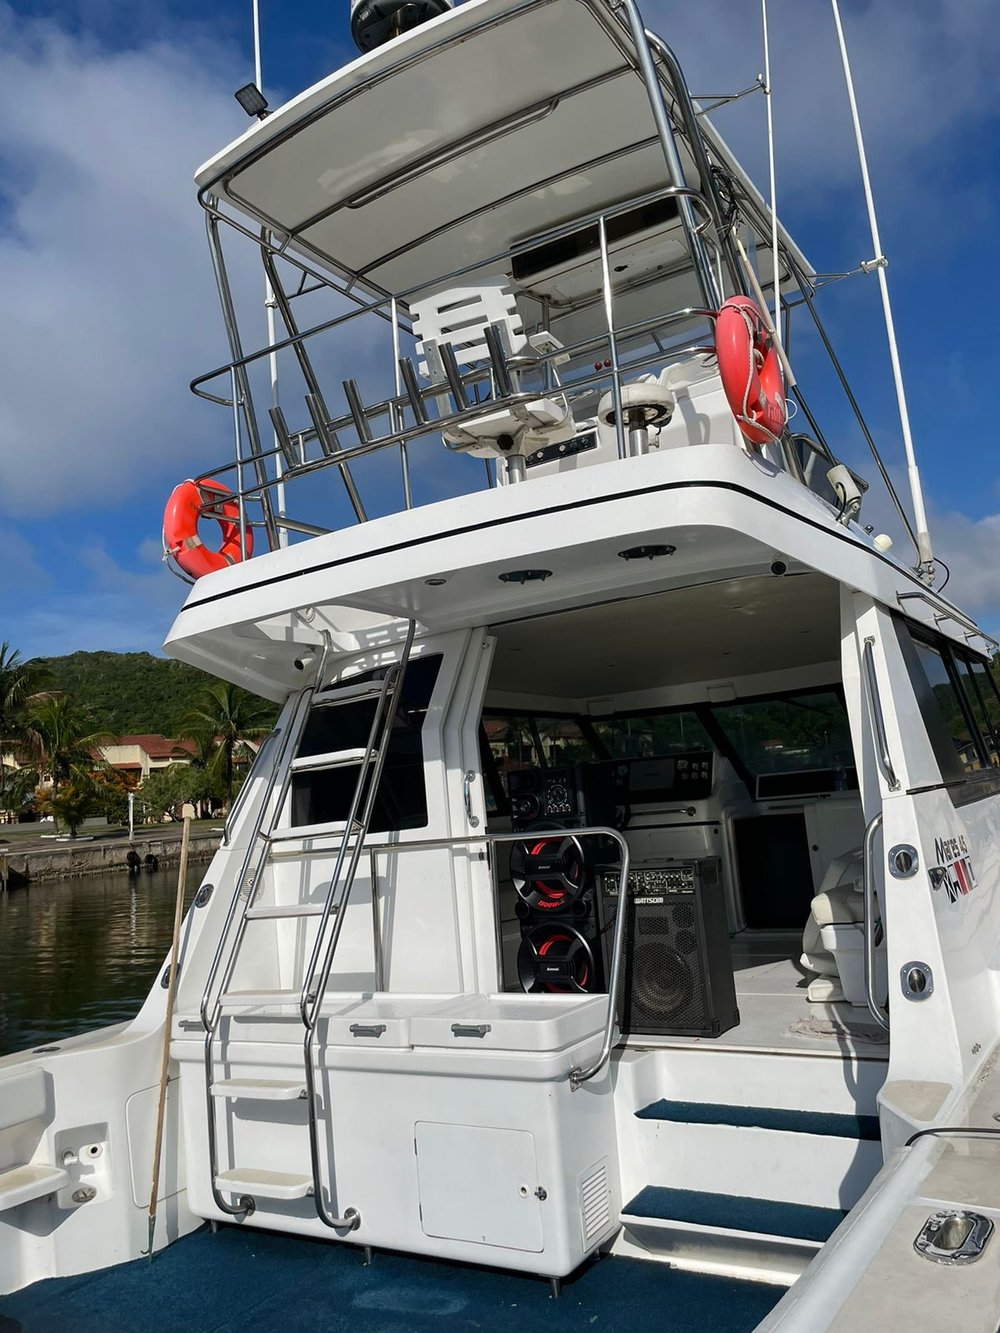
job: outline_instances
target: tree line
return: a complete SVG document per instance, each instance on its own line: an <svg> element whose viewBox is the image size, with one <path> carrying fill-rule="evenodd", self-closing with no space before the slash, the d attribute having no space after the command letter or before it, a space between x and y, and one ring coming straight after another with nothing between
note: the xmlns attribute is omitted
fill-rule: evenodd
<svg viewBox="0 0 1000 1333"><path fill-rule="evenodd" d="M209 811L228 809L259 741L273 728L274 706L237 686L206 677L178 718L177 738L192 743L191 761L151 772L139 790L139 776L116 769L102 756L102 749L116 742L118 732L110 729L88 704L56 685L50 665L41 659L26 659L6 641L0 642L0 810L17 817L51 816L74 836L85 818L104 815L114 822L126 822L131 792L142 816L152 820L178 816L185 802ZM12 755L17 768L5 762Z"/></svg>

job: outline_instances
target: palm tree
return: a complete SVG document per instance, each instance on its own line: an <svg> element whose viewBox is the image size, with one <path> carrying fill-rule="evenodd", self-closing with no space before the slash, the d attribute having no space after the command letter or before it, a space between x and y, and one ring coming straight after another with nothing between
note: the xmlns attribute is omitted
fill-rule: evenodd
<svg viewBox="0 0 1000 1333"><path fill-rule="evenodd" d="M53 692L37 696L32 700L28 715L27 736L22 749L40 771L48 772L51 778L50 800L58 815L60 787L72 785L77 795L89 791L92 798L97 797L91 775L106 766L99 748L113 739L109 732L95 727L90 712L65 694Z"/></svg>
<svg viewBox="0 0 1000 1333"><path fill-rule="evenodd" d="M25 661L16 649L11 648L7 640L0 643L0 809L6 809L6 767L3 760L3 751L9 744L19 748L26 738L25 713L27 702L44 685L45 669L36 659Z"/></svg>
<svg viewBox="0 0 1000 1333"><path fill-rule="evenodd" d="M182 736L195 742L204 754L211 748L211 755L206 765L207 770L221 776L227 810L231 806L234 789L234 772L236 761L252 759L254 752L251 742L261 740L271 729L270 707L263 700L233 684L221 681L206 686L182 722Z"/></svg>

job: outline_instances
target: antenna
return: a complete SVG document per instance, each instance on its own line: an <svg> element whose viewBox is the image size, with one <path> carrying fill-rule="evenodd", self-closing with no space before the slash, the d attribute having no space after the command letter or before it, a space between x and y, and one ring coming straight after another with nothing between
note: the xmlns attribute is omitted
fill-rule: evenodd
<svg viewBox="0 0 1000 1333"><path fill-rule="evenodd" d="M914 449L885 271L889 263L882 251L872 190L848 54L837 0L831 1L852 117L867 208L874 257L860 266L867 272L877 272L902 432L909 484L914 514L918 555L917 570L923 580L930 585L934 576L934 562L921 485Z"/></svg>

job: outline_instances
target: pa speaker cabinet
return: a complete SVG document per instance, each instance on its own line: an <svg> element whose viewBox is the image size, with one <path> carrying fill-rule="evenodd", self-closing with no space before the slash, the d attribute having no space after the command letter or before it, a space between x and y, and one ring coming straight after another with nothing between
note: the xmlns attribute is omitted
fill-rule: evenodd
<svg viewBox="0 0 1000 1333"><path fill-rule="evenodd" d="M717 857L688 862L676 862L631 871L629 875L621 981L618 1000L621 1031L631 1035L717 1036L739 1024L727 916ZM614 875L602 875L604 895L610 906L617 899L618 885Z"/></svg>

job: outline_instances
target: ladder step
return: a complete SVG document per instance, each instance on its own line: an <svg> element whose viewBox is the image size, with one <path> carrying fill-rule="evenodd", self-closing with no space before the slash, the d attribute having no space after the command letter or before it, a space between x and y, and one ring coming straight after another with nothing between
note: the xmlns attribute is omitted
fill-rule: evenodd
<svg viewBox="0 0 1000 1333"><path fill-rule="evenodd" d="M298 1006L300 994L300 990L262 990L258 991L231 991L223 993L220 997L219 1002L222 1009L228 1011L262 1007L275 1007Z"/></svg>
<svg viewBox="0 0 1000 1333"><path fill-rule="evenodd" d="M312 708L342 706L349 703L378 698L382 692L382 681L370 682L332 687L312 699Z"/></svg>
<svg viewBox="0 0 1000 1333"><path fill-rule="evenodd" d="M292 773L297 773L354 766L374 762L378 751L362 747L300 757L293 760L291 766Z"/></svg>
<svg viewBox="0 0 1000 1333"><path fill-rule="evenodd" d="M288 1200L306 1197L313 1192L313 1182L310 1176L273 1171L262 1168L245 1167L220 1173L216 1176L216 1185L220 1190L237 1194L248 1194L261 1197Z"/></svg>
<svg viewBox="0 0 1000 1333"><path fill-rule="evenodd" d="M321 916L325 906L321 903L306 903L283 906L275 906L267 905L248 908L245 914L247 920L278 919ZM330 910L330 916L335 915L339 908L335 903Z"/></svg>
<svg viewBox="0 0 1000 1333"><path fill-rule="evenodd" d="M0 1211L15 1207L20 1204L51 1194L69 1184L69 1175L65 1170L44 1164L18 1166L0 1172Z"/></svg>
<svg viewBox="0 0 1000 1333"><path fill-rule="evenodd" d="M214 1082L211 1087L212 1096L234 1099L273 1100L277 1101L298 1100L304 1099L307 1095L304 1083L265 1079L233 1078Z"/></svg>

